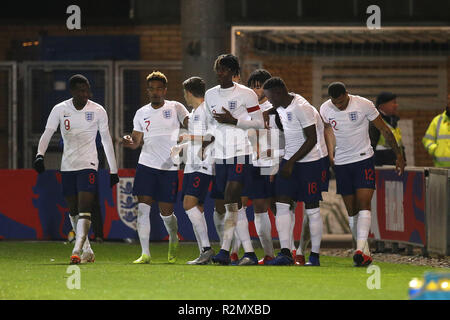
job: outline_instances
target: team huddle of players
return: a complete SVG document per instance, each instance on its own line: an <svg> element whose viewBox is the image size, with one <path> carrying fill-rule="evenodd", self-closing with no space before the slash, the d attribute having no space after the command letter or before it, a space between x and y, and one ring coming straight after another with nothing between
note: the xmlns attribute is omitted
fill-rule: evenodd
<svg viewBox="0 0 450 320"><path fill-rule="evenodd" d="M396 167L399 174L403 173L405 161L390 130L384 123L372 102L362 97L349 94L342 82L331 83L328 88L329 99L320 106L320 112L299 94L290 93L282 79L263 69L254 70L245 86L233 81L240 71L238 57L225 53L217 58L214 65L218 85L206 91L204 80L198 77L192 77L183 82L184 97L188 106L193 109L190 113L183 104L165 99L168 83L166 76L160 72L152 72L146 79L150 103L137 110L133 122L133 133L122 137L122 146L134 149L142 147L136 170L133 191L138 200L137 230L142 250L141 256L132 263L146 264L151 262L149 243L151 227L150 222L151 206L157 202L169 237L168 262L176 263L178 246L178 225L174 210L178 187L178 171L181 164L185 165L182 190L184 209L190 220L198 243L200 255L189 264L284 265L320 266L319 255L323 224L319 204L322 199L321 192L328 190L329 168L333 167L336 176L337 192L342 195L349 217L349 222L357 247L353 257L355 266L367 266L372 262L367 241L371 220L370 203L375 187L375 171L368 129L370 121L380 130L397 155ZM98 162L95 144L96 133L100 131L111 174L111 187L118 182L117 169L105 109L89 99L89 81L79 74L69 79L72 98L54 106L40 141L34 167L39 173L44 171L44 156L51 137L59 125L65 143L61 168L64 198L68 201L71 221L76 234L75 245L70 259L71 263L93 262L95 257L87 237L90 226L90 214L97 181ZM306 263L304 255L304 238L296 249L292 238L295 219L295 205L298 201L305 203L302 238L308 226L311 240L311 252ZM210 196L214 201L214 224L220 239L220 251L216 253L211 247L204 212L204 203L211 181L212 185ZM247 199L252 199L255 227L264 252L264 257L258 261L250 237L246 212ZM270 208L274 214L281 250L275 255L271 233ZM236 254L242 244L244 255L239 259Z"/></svg>

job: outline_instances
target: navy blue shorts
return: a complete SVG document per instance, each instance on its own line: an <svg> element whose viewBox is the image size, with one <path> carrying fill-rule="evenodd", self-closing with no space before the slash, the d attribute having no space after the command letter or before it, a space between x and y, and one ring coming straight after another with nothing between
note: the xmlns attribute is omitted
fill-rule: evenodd
<svg viewBox="0 0 450 320"><path fill-rule="evenodd" d="M246 185L248 186L251 182L252 166L249 155L244 157L236 157L231 159L221 160L216 159L215 168L215 175L213 179L213 188L210 196L214 199L223 199L223 195L228 181L235 181L240 182L243 186L243 191ZM218 163L217 161L223 161L222 163Z"/></svg>
<svg viewBox="0 0 450 320"><path fill-rule="evenodd" d="M335 165L334 169L336 177L337 193L343 195L348 195L355 194L357 189L367 188L368 189L375 189L375 177L374 158L373 157L360 161L343 165Z"/></svg>
<svg viewBox="0 0 450 320"><path fill-rule="evenodd" d="M161 170L145 166L145 165L138 164L136 170L133 188L133 195L140 196L151 196L153 200L170 203L175 203L176 201L178 186L178 171Z"/></svg>
<svg viewBox="0 0 450 320"><path fill-rule="evenodd" d="M61 171L63 197L69 196L76 195L80 192L86 192L97 193L97 180L98 178L97 171L92 169L83 169L85 170L71 171Z"/></svg>
<svg viewBox="0 0 450 320"><path fill-rule="evenodd" d="M195 196L199 201L199 203L204 203L206 198L211 180L211 176L203 173L197 172L188 173L183 175L182 196L182 200L185 195Z"/></svg>
<svg viewBox="0 0 450 320"><path fill-rule="evenodd" d="M330 166L329 157L327 156L320 159L323 167L321 175L321 192L328 192L329 187L330 171Z"/></svg>
<svg viewBox="0 0 450 320"><path fill-rule="evenodd" d="M243 194L247 196L251 199L267 199L275 196L275 182L271 183L270 180L270 175L261 175L261 167L257 167L253 166L252 170L251 183L245 186Z"/></svg>
<svg viewBox="0 0 450 320"><path fill-rule="evenodd" d="M301 201L307 203L313 203L322 200L321 191L321 175L323 167L321 159L309 162L295 163L291 177L287 179L281 176L281 170L287 161L288 160L283 159L280 165L280 168L275 179L275 192L277 196L289 196L292 200Z"/></svg>

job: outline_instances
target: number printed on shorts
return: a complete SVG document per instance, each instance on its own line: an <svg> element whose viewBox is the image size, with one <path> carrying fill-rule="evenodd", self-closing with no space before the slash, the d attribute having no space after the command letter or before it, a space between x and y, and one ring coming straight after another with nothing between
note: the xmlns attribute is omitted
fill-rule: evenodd
<svg viewBox="0 0 450 320"><path fill-rule="evenodd" d="M90 184L94 184L95 182L95 175L94 173L90 173L89 176L89 182Z"/></svg>
<svg viewBox="0 0 450 320"><path fill-rule="evenodd" d="M372 169L365 169L365 180L368 180L373 181L374 179L374 170Z"/></svg>
<svg viewBox="0 0 450 320"><path fill-rule="evenodd" d="M65 119L64 122L64 126L66 130L70 130L70 121L69 119Z"/></svg>
<svg viewBox="0 0 450 320"><path fill-rule="evenodd" d="M308 194L316 194L317 192L317 183L315 182L311 182L313 183L308 183Z"/></svg>
<svg viewBox="0 0 450 320"><path fill-rule="evenodd" d="M236 173L240 173L238 174L242 173L243 169L243 164L236 164Z"/></svg>
<svg viewBox="0 0 450 320"><path fill-rule="evenodd" d="M200 184L200 177L196 177L194 178L194 182L193 184L194 188L198 188Z"/></svg>

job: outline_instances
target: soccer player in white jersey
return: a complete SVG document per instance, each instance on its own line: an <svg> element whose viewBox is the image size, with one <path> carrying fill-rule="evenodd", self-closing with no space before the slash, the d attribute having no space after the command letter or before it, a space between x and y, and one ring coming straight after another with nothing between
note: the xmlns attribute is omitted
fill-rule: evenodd
<svg viewBox="0 0 450 320"><path fill-rule="evenodd" d="M37 153L33 166L38 173L45 171L44 156L52 136L59 126L64 143L64 147L61 165L62 189L64 197L68 205L71 223L76 235L75 243L70 260L71 264L78 264L82 262L94 262L95 256L89 242L88 238L95 195L97 191L97 182L98 158L96 144L96 137L99 130L104 149L110 169L110 187L119 182L118 171L112 141L109 130L107 113L103 107L89 99L91 94L89 80L82 75L76 74L69 79L69 87L72 98L62 102L53 107L48 118L45 130L40 139Z"/></svg>
<svg viewBox="0 0 450 320"><path fill-rule="evenodd" d="M289 265L294 263L291 252L291 243L292 235L290 209L291 201L301 201L305 203L305 212L309 217L312 248L307 265L320 266L319 253L323 224L320 212L319 203L321 199L320 186L320 179L322 168L319 151L316 146L317 142L316 121L314 114L314 108L308 101L298 94L289 93L283 80L278 77L273 77L265 82L263 87L265 95L277 110L282 123L285 140L285 154L276 177L275 185L276 193L276 224L280 242L281 251L275 259L265 262L269 265Z"/></svg>
<svg viewBox="0 0 450 320"><path fill-rule="evenodd" d="M211 139L208 130L208 120L205 115L205 106L204 101L205 87L205 83L203 79L199 77L191 77L183 82L184 97L188 106L192 107L192 111L189 115L188 129L188 133L181 136L181 144L188 144L185 153L185 163L182 192L183 198L183 207L193 226L194 231L200 250L200 254L198 258L188 262L188 264L200 265L209 263L212 257L215 253L210 244L206 220L204 214L204 204L208 191L211 180L213 163L210 151L205 155L202 149L204 141ZM208 149L211 150L212 146Z"/></svg>
<svg viewBox="0 0 450 320"><path fill-rule="evenodd" d="M143 144L137 166L133 188L133 193L138 199L138 206L137 229L142 249L142 255L132 263L139 264L150 263L151 259L149 244L151 227L149 219L152 205L158 201L160 213L169 236L168 263L175 263L177 258L178 238L178 225L174 210L178 187L178 166L174 164L170 156L171 148L176 145L181 123L185 128L187 125L189 112L182 104L176 101L165 100L168 82L166 76L158 70L147 75L147 87L150 103L137 110L133 122L134 126L132 134L124 136L122 140L124 146L133 149L139 148Z"/></svg>
<svg viewBox="0 0 450 320"><path fill-rule="evenodd" d="M324 133L324 124L322 119L319 113L315 107L313 110L316 121L316 125L317 141L316 147L318 148L320 155L322 164L321 179L321 185L320 192L328 192L330 174L329 167L328 147L325 140ZM294 259L295 265L299 265L301 266L305 264L305 260L304 253L305 255L306 246L309 240L309 222L308 215L304 212L303 217L302 228L300 240L298 248L295 251Z"/></svg>
<svg viewBox="0 0 450 320"><path fill-rule="evenodd" d="M275 123L275 114L269 114L269 110L272 110L272 105L268 100L264 93L263 86L264 82L272 77L270 73L264 69L256 69L250 75L247 84L257 95L259 104L264 116L265 120L269 122L268 127L264 129L254 130L250 129L248 132L253 149L253 159L252 182L244 191L252 201L254 212L254 221L256 230L264 252L264 256L258 263L263 265L267 261L274 259L274 250L271 231L271 223L268 211L272 204L272 200L274 196L274 182L271 176L276 174L279 165L280 137L280 131ZM276 142L274 146L270 145L272 141Z"/></svg>
<svg viewBox="0 0 450 320"><path fill-rule="evenodd" d="M259 107L257 96L251 89L233 82L232 78L240 69L237 57L230 54L219 55L214 65L219 85L208 90L205 95L206 114L214 120L215 129L214 136L215 175L213 179L214 188L223 195L225 206L224 228L221 249L217 255L213 257L213 262L227 265L231 262L229 252L234 232L236 229L245 252L243 257L239 261L238 265L258 264L250 238L246 213L242 205L241 198L243 187L249 183L251 166L250 156L251 152L246 130L252 128L258 129L264 127L263 115Z"/></svg>
<svg viewBox="0 0 450 320"><path fill-rule="evenodd" d="M373 156L374 152L371 146L368 129L370 121L382 133L396 155L396 169L399 175L404 174L405 160L390 129L386 126L377 110L371 101L362 97L348 93L344 84L339 81L329 84L328 93L331 98L320 106L320 113L325 124L325 138L330 150L336 151L329 153L330 165L334 167L336 177L337 193L342 195L349 217L349 224L357 244L353 258L355 266L368 266L372 261L367 243L371 222L371 201L375 186L375 173Z"/></svg>

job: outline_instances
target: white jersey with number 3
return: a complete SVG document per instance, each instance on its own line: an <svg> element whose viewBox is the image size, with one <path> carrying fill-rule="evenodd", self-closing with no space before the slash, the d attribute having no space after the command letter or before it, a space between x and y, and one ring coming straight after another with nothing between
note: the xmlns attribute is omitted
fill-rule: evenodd
<svg viewBox="0 0 450 320"><path fill-rule="evenodd" d="M171 148L177 144L177 142L180 126L185 118L189 113L182 103L175 101L171 101L165 100L164 105L157 109L148 104L140 108L136 113L133 121L134 127L134 131L142 132L143 136L144 144L142 148L138 163L149 167L161 170L178 170L178 167L173 162L170 156Z"/></svg>
<svg viewBox="0 0 450 320"><path fill-rule="evenodd" d="M61 171L76 171L86 169L98 170L98 158L96 144L97 131L104 132L109 132L107 113L102 106L90 100L86 104L83 109L77 110L73 104L72 99L70 99L57 104L52 110L47 121L46 128L50 129L54 131L60 126L60 130L64 143L64 149L61 164Z"/></svg>
<svg viewBox="0 0 450 320"><path fill-rule="evenodd" d="M355 95L349 95L350 100L346 109L341 111L332 103L330 99L323 103L320 109L320 113L324 122L328 124L332 127L336 139L335 162L336 166L360 161L372 157L374 153L370 143L369 130L369 122L374 120L378 117L379 113L372 102L365 98Z"/></svg>

